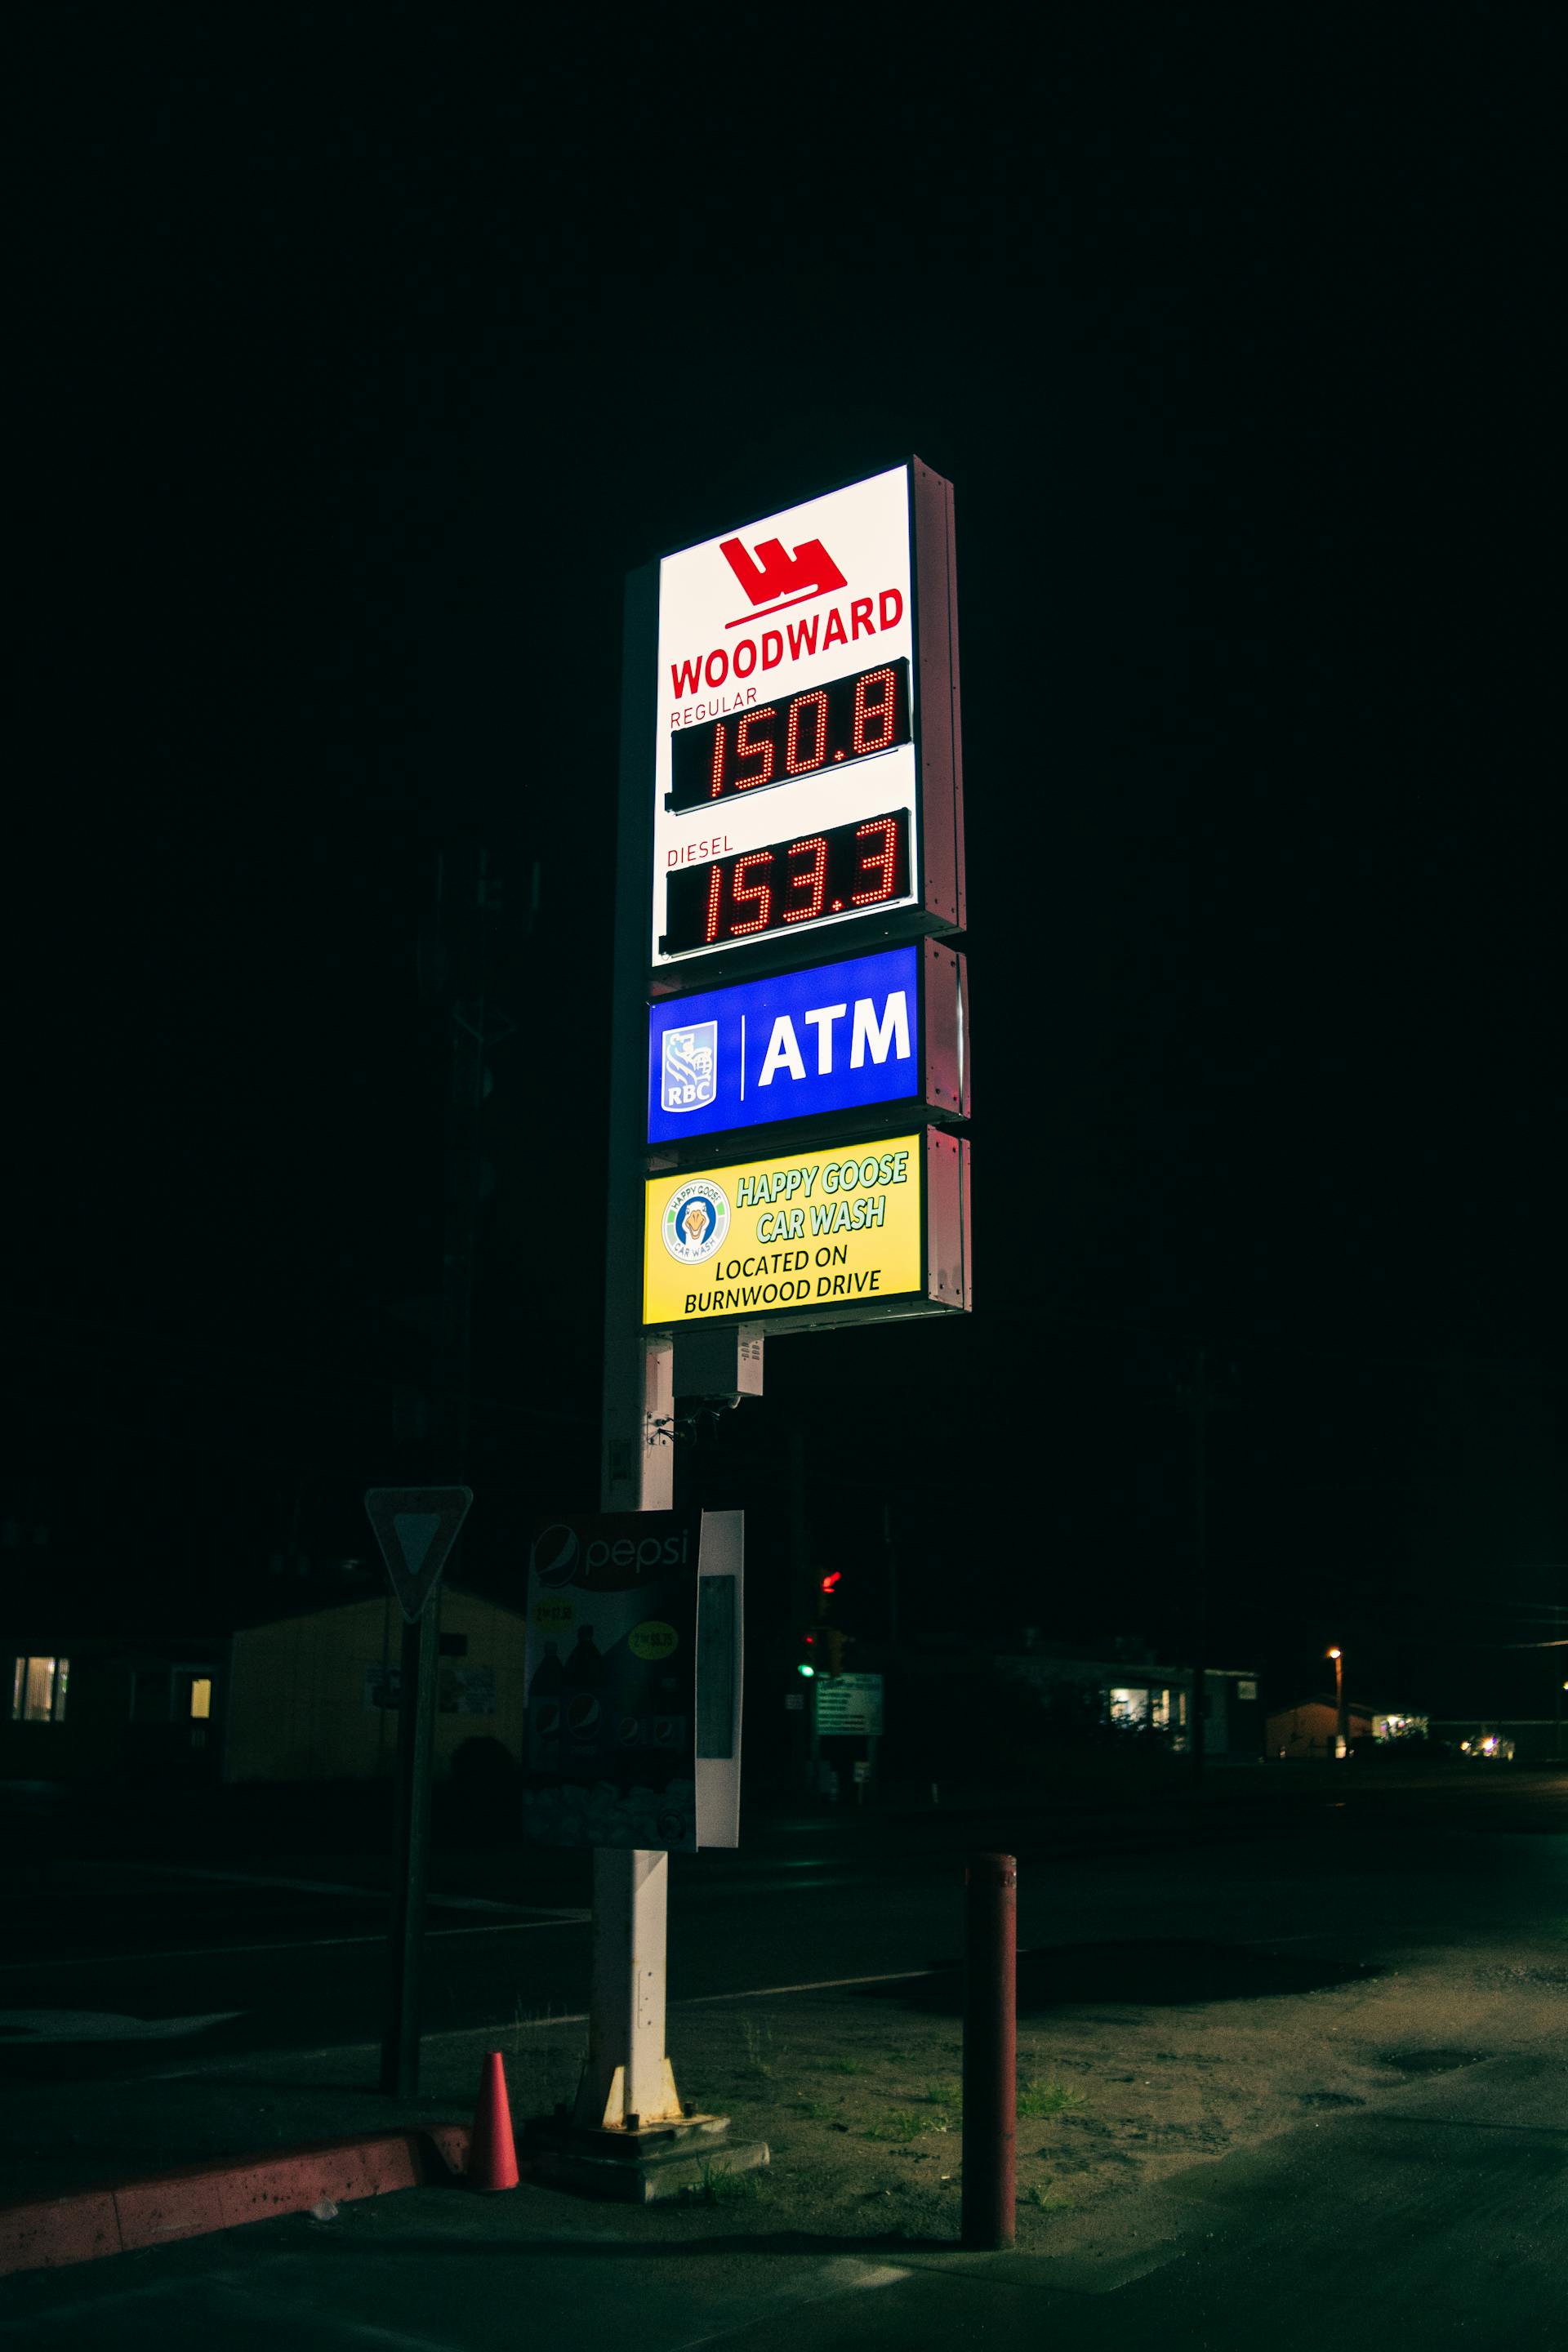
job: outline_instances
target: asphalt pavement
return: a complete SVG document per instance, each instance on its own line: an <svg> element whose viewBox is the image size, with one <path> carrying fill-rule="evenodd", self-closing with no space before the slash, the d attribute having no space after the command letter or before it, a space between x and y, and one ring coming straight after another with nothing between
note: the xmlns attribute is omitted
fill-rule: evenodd
<svg viewBox="0 0 1568 2352"><path fill-rule="evenodd" d="M529 2185L504 2198L419 2189L346 2206L319 2222L301 2215L0 2285L6 2342L56 2352L208 2347L302 2352L488 2352L535 2343L566 2343L585 2352L683 2352L731 2341L740 2352L846 2352L863 2346L1017 2347L1155 2339L1184 2352L1317 2352L1326 2338L1427 2349L1488 2341L1542 2352L1564 2340L1561 2245L1568 2213L1568 2070L1562 2062L1498 2058L1412 2086L1372 2113L1321 2118L1107 2209L1098 2239L1068 2254L966 2254L952 2244L814 2241L761 2232L654 2235L618 2212Z"/></svg>
<svg viewBox="0 0 1568 2352"><path fill-rule="evenodd" d="M1110 1809L1078 1804L928 1815L784 1815L757 1822L740 1849L672 1859L668 1984L675 1999L879 1975L949 1963L961 1947L961 1877L966 1853L998 1846L1019 1855L1019 1942L1026 1946L1089 1946L1162 1933L1241 1943L1315 1937L1339 1927L1370 1951L1380 1937L1495 1926L1513 1907L1525 1922L1558 1893L1568 1820L1568 1774L1359 1787L1341 1796L1333 1780L1281 1774L1219 1780L1202 1802ZM7 1819L9 1908L0 1945L0 2085L155 2070L183 2045L194 2063L242 2052L358 2043L381 2032L386 1916L384 1841L326 1850L300 1843L191 1838L186 1859L164 1851L82 1851L76 1822L58 1810ZM425 1949L423 2024L433 2034L577 2011L585 2004L589 1937L587 1859L504 1845L437 1855Z"/></svg>
<svg viewBox="0 0 1568 2352"><path fill-rule="evenodd" d="M530 2184L505 2199L426 2188L343 2206L331 2221L284 2220L4 2283L6 2341L45 2347L292 2344L297 2352L344 2352L361 2344L463 2352L535 2338L672 2352L733 2338L740 2347L1016 2345L1134 2328L1178 2347L1319 2347L1326 2332L1426 2348L1489 2337L1529 2350L1568 2336L1558 2256L1568 2192L1568 2070L1538 2048L1527 2055L1451 2053L1447 2071L1351 2113L1314 2114L1276 2137L1111 2200L1071 2254L966 2255L946 2242L691 2227L671 2231ZM960 1945L958 1874L964 1850L1005 1843L1020 1853L1020 1943L1035 1999L1208 2002L1324 1989L1419 1950L1498 1957L1530 1939L1537 1976L1568 1980L1568 1780L1524 1776L1401 1787L1331 1780L1233 1789L1194 1809L1140 1818L990 1814L948 1821L778 1820L741 1851L675 1865L669 1984L677 2001L808 1987L951 1962ZM376 2104L333 2056L374 2038L385 1894L344 1855L73 1853L60 1838L23 1845L16 1885L28 1899L0 1981L0 2074L11 2082L13 2130L100 2109L111 2119L117 2176L224 2147L221 2075L255 2098L265 2068L273 2134L364 2122ZM464 2082L486 2038L525 2015L574 2014L584 2005L587 1935L580 1870L471 1852L443 1865L427 1948L429 2008ZM47 2166L11 2147L4 2194L56 2193L109 2145L61 2128Z"/></svg>

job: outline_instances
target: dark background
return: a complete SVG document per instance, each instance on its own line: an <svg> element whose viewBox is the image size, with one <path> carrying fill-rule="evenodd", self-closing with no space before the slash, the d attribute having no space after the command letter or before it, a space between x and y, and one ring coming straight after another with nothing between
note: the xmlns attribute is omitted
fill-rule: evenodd
<svg viewBox="0 0 1568 2352"><path fill-rule="evenodd" d="M885 1503L908 1639L1190 1633L1194 1362L1220 1399L1207 1418L1213 1661L1264 1666L1276 1701L1313 1685L1331 1639L1376 1704L1549 1711L1554 1657L1500 1646L1552 1629L1521 1604L1568 1601L1561 773L1562 16L1526 5L789 9L773 33L744 13L329 5L304 8L19 7L8 16L10 662L5 1510L9 1582L80 1625L151 1608L216 1629L267 1600L279 1551L330 1564L369 1549L357 1494L405 1458L410 1399L427 1382L439 1248L445 1032L416 978L438 853L483 843L505 881L491 997L519 1025L494 1052L475 1329L471 1545L511 1559L531 1508L591 1500L595 1475L621 576L651 555L919 452L958 492L976 1093L976 1310L970 1320L769 1343L768 1393L709 1441L708 1493L752 1509L754 1570L778 1591L787 1436L805 1433L810 1540L869 1644L886 1622Z"/></svg>

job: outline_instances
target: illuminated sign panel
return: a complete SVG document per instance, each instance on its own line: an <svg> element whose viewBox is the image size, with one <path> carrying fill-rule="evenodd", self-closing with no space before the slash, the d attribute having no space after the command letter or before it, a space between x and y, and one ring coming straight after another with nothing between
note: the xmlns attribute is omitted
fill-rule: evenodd
<svg viewBox="0 0 1568 2352"><path fill-rule="evenodd" d="M790 939L913 910L915 930L963 926L950 488L914 461L662 559L659 568L650 966L658 972L686 961L776 951Z"/></svg>
<svg viewBox="0 0 1568 2352"><path fill-rule="evenodd" d="M921 942L658 1003L649 1009L647 1141L680 1144L710 1134L900 1103L920 1103L945 1118L968 1116L963 961L944 944Z"/></svg>
<svg viewBox="0 0 1568 2352"><path fill-rule="evenodd" d="M868 1312L925 1313L968 1307L967 1146L932 1129L879 1141L752 1160L694 1173L665 1173L646 1182L644 1324L667 1328L711 1319L760 1322L778 1328L858 1320Z"/></svg>

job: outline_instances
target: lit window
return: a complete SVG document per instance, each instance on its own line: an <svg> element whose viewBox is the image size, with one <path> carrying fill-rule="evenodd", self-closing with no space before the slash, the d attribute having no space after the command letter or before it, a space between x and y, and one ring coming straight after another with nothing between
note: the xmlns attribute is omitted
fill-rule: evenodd
<svg viewBox="0 0 1568 2352"><path fill-rule="evenodd" d="M36 1657L16 1659L14 1675L11 1717L13 1721L59 1723L64 1719L68 1675L68 1660Z"/></svg>
<svg viewBox="0 0 1568 2352"><path fill-rule="evenodd" d="M193 1678L190 1692L190 1715L193 1719L207 1720L211 1713L211 1679L206 1677Z"/></svg>

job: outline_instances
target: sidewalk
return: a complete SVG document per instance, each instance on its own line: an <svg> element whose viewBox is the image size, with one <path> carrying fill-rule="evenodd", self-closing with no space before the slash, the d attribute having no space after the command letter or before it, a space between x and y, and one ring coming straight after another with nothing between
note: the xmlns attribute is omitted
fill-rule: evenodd
<svg viewBox="0 0 1568 2352"><path fill-rule="evenodd" d="M1410 1995L1386 1979L1237 2004L1066 2017L1049 2026L1050 2098L1020 2126L1021 2179L1041 2140L1052 2150L1048 2177L1078 2193L1021 2202L1018 2253L967 2256L957 2246L960 2139L942 2102L956 2060L956 2019L927 1988L910 2007L884 1988L677 2005L669 2032L681 2086L736 2110L737 2129L774 2145L774 2172L648 2210L598 2206L532 2185L494 2198L438 2185L363 2198L320 2222L302 2213L0 2283L0 2324L9 2343L56 2352L112 2346L339 2352L371 2343L411 2352L486 2352L552 2341L590 2352L673 2352L729 2338L762 2352L973 2343L1006 2348L1146 2331L1176 2350L1319 2352L1329 2329L1403 2348L1499 2340L1518 2352L1560 2346L1568 2331L1559 2253L1568 2212L1568 2070L1549 2037L1499 2056L1476 2047L1418 2053L1447 2070L1397 2082L1373 2054ZM49 2195L178 2163L468 2118L485 2046L505 2046L514 2117L547 2111L573 2083L582 2025L563 2019L428 2042L424 2098L404 2109L376 2094L374 2049L251 2058L202 2070L189 2054L138 2080L13 2097L1 2197ZM1187 2044L1203 2115L1215 2116L1215 2061L1204 2036L1247 2032L1241 2070L1302 2121L1206 2162L1169 2078L1141 2082ZM1096 2033L1134 2074L1070 2072ZM1301 2018L1317 2018L1314 2047L1300 2047ZM1169 2155L1144 2153L1158 2128Z"/></svg>

